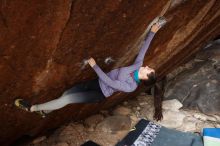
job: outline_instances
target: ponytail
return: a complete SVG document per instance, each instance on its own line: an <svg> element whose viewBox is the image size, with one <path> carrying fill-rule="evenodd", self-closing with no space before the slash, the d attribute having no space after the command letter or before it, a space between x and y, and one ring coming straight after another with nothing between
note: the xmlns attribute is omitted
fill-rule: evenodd
<svg viewBox="0 0 220 146"><path fill-rule="evenodd" d="M162 106L163 96L163 92L159 85L156 83L154 85L154 94L153 92L154 96L154 109L155 107L154 116L153 118L155 118L153 119L157 121L162 120L163 116L162 111Z"/></svg>
<svg viewBox="0 0 220 146"><path fill-rule="evenodd" d="M164 90L164 86L162 83L162 87L158 85L156 76L155 74L151 74L148 76L149 78L150 79L143 81L144 85L148 87L151 86L154 90L152 94L153 94L154 98L154 109L155 109L153 118L157 121L162 120L163 116L162 111L162 104L164 93L163 88Z"/></svg>

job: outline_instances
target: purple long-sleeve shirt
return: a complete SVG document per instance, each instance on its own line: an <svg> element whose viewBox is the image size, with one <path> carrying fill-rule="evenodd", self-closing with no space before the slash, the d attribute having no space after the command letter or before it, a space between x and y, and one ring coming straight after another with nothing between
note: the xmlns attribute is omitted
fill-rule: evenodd
<svg viewBox="0 0 220 146"><path fill-rule="evenodd" d="M135 70L137 70L143 65L144 57L155 34L155 33L150 31L147 36L143 45L140 50L138 55L133 65L126 67L115 69L106 74L106 73L103 72L100 67L96 64L93 68L97 74L99 78L99 84L102 91L105 96L106 97L107 97L111 96L114 92L118 91L129 92L133 92L137 87L138 86L136 82L131 75Z"/></svg>

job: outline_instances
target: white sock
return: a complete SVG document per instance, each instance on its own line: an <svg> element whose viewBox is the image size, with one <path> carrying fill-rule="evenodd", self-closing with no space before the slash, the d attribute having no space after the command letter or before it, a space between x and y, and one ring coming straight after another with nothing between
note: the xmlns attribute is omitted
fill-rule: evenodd
<svg viewBox="0 0 220 146"><path fill-rule="evenodd" d="M36 105L32 105L34 106L31 106L30 111L33 112L37 110L37 109Z"/></svg>

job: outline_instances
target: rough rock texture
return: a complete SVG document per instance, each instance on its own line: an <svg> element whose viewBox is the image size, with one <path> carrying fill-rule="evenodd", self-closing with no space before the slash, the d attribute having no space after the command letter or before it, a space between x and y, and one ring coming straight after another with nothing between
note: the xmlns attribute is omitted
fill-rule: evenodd
<svg viewBox="0 0 220 146"><path fill-rule="evenodd" d="M165 95L166 99L173 99L175 98L182 102L185 108L193 109L197 109L206 114L212 115L213 114L220 114L220 81L220 41L215 41L207 46L206 48L197 54L195 58L185 65L189 68L183 67L182 71L177 75L173 78L171 78L166 87Z"/></svg>
<svg viewBox="0 0 220 146"><path fill-rule="evenodd" d="M129 130L131 127L131 122L129 117L123 116L112 116L108 117L98 124L96 128L98 131L113 132L124 130Z"/></svg>
<svg viewBox="0 0 220 146"><path fill-rule="evenodd" d="M117 108L113 111L113 115L122 115L126 116L130 114L131 112L132 111L128 108L122 106Z"/></svg>
<svg viewBox="0 0 220 146"><path fill-rule="evenodd" d="M117 67L129 65L133 60L139 49L140 43L143 38L146 27L153 18L164 13L170 21L164 29L160 30L153 41L150 49L146 57L145 63L155 68L160 76L163 76L195 54L201 46L218 35L220 31L220 1L214 0L193 0L161 1L156 3L154 0L140 0L136 1L130 0L92 0L35 0L29 1L13 0L0 0L0 104L0 115L1 119L0 132L0 141L1 145L10 143L14 140L23 135L34 135L47 129L56 127L70 119L77 120L84 118L91 114L96 112L103 108L107 108L124 100L127 94L120 93L101 103L87 105L85 104L71 105L51 114L45 119L41 119L39 116L16 109L13 105L14 99L21 97L28 100L32 103L41 103L56 98L61 95L63 91L78 82L96 77L94 73L89 67L83 66L83 59L92 56L96 58L97 62L106 72ZM105 65L104 60L109 57L116 61ZM169 10L165 9L170 5Z"/></svg>

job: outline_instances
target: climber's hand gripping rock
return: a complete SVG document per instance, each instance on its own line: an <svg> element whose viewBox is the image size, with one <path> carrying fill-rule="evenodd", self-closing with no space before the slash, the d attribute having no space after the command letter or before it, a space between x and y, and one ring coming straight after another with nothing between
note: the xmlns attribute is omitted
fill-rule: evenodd
<svg viewBox="0 0 220 146"><path fill-rule="evenodd" d="M96 63L94 59L94 58L91 57L91 58L87 60L90 66L93 67L97 64Z"/></svg>

